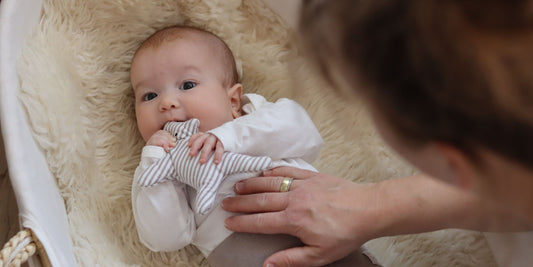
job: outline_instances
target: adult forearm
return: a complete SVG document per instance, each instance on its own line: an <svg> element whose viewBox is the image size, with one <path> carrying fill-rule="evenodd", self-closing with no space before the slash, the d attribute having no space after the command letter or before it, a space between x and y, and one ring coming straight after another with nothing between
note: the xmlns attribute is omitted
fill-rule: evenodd
<svg viewBox="0 0 533 267"><path fill-rule="evenodd" d="M392 235L424 232L448 228L457 228L484 231L516 231L525 230L529 227L519 219L512 220L510 212L494 203L484 200L476 195L459 189L433 178L421 175L389 180L375 184L379 197L376 204L379 209L383 219L381 235Z"/></svg>

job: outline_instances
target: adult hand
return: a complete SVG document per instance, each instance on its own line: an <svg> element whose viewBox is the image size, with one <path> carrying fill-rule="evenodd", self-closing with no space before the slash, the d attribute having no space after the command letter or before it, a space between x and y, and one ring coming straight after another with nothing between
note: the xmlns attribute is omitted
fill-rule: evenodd
<svg viewBox="0 0 533 267"><path fill-rule="evenodd" d="M301 239L305 246L292 248L275 253L265 260L265 266L307 266L321 266L342 258L358 248L365 242L374 237L371 233L376 233L381 226L381 221L376 218L373 208L378 204L379 196L376 192L376 184L358 184L333 176L290 167L281 167L264 172L264 177L255 177L238 182L235 186L237 196L224 199L221 206L226 210L245 214L231 217L226 220L226 227L232 231L269 234L287 234L295 236ZM280 186L284 177L294 177L293 181L288 192L279 192Z"/></svg>

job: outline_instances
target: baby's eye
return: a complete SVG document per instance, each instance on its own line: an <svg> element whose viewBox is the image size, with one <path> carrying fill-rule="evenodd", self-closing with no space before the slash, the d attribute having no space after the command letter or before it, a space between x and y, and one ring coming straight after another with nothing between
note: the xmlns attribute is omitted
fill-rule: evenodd
<svg viewBox="0 0 533 267"><path fill-rule="evenodd" d="M158 95L155 93L151 92L146 94L143 96L143 101L149 101L157 97Z"/></svg>
<svg viewBox="0 0 533 267"><path fill-rule="evenodd" d="M183 83L182 83L179 88L181 90L189 90L195 87L196 85L196 83L195 82L187 81Z"/></svg>

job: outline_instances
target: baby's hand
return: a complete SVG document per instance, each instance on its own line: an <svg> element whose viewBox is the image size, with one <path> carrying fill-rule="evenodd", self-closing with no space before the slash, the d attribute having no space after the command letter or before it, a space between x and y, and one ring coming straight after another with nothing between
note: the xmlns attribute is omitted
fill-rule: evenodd
<svg viewBox="0 0 533 267"><path fill-rule="evenodd" d="M147 141L146 145L159 146L163 148L167 152L169 152L171 148L175 147L176 145L176 139L173 135L168 132L164 130L159 130L151 136L149 140Z"/></svg>
<svg viewBox="0 0 533 267"><path fill-rule="evenodd" d="M197 155L201 148L201 153L199 162L202 164L207 162L210 153L214 150L214 158L213 163L217 164L221 161L224 150L223 145L214 134L199 132L191 136L189 140L188 146L191 148L189 153L191 157Z"/></svg>

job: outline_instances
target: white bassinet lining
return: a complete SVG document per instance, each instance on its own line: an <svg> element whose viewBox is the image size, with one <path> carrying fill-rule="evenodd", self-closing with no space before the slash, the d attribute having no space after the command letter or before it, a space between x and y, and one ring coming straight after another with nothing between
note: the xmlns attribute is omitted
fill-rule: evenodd
<svg viewBox="0 0 533 267"><path fill-rule="evenodd" d="M24 41L39 21L41 13L42 0L2 0L0 4L0 118L11 182L14 189L19 210L19 219L22 227L31 229L43 245L53 266L76 266L72 250L71 240L68 231L68 226L64 203L61 197L55 181L48 168L44 157L34 141L24 112L18 99L19 85L19 78L16 71L16 62L20 54ZM33 265L39 265L36 261Z"/></svg>

